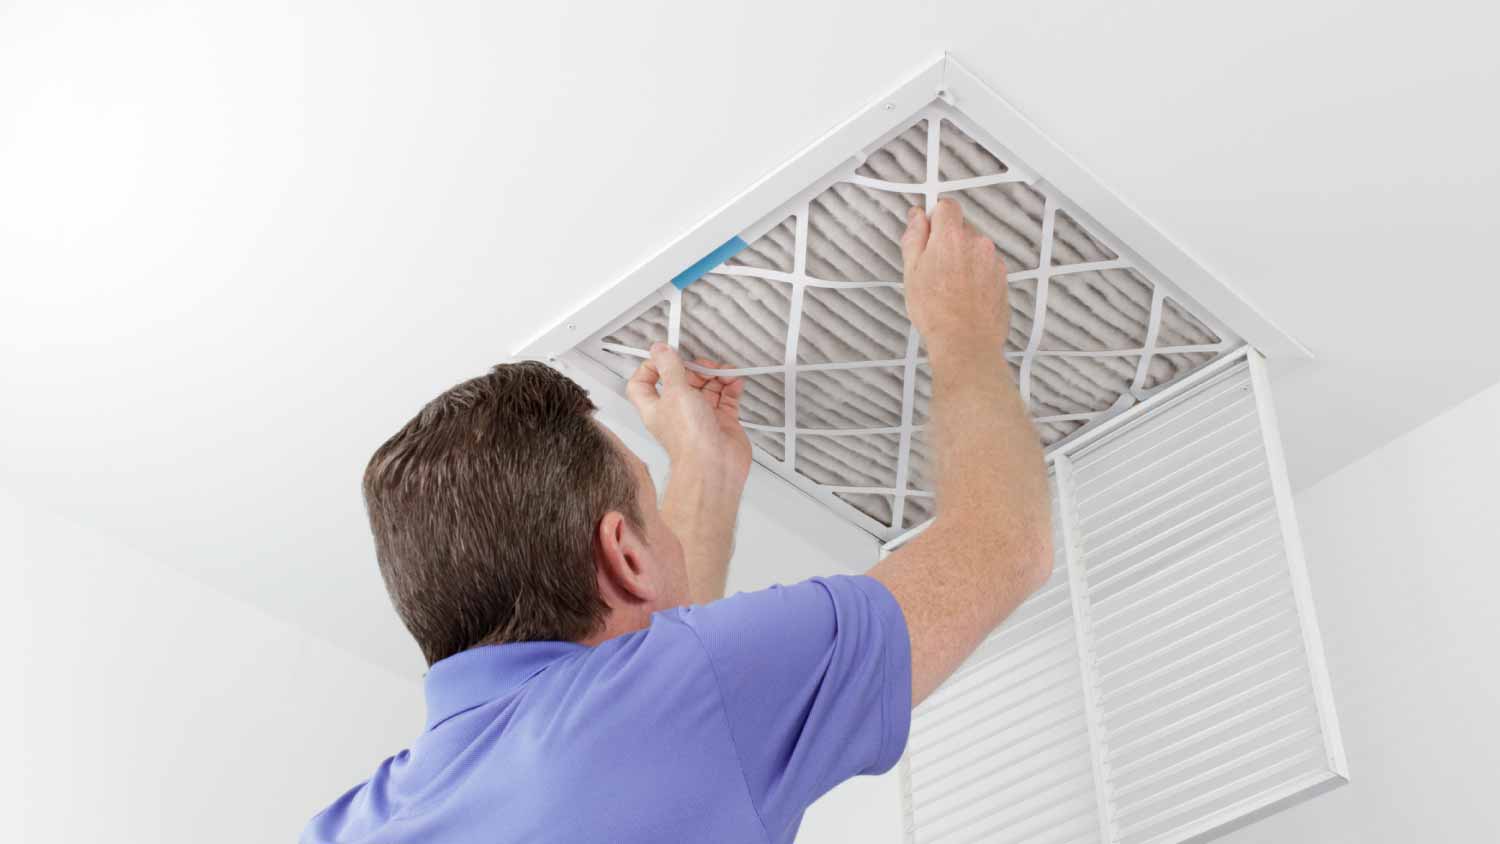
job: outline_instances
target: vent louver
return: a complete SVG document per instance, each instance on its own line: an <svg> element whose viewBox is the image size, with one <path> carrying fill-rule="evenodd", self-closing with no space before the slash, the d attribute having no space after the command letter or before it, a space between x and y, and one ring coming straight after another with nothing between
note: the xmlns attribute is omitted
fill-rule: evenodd
<svg viewBox="0 0 1500 844"><path fill-rule="evenodd" d="M1017 610L942 688L916 710L905 764L907 832L914 844L949 842L1179 842L1343 781L1344 761L1263 379L1252 353L1240 355L1179 385L1180 390L1083 443L1051 454L1057 556L1051 580Z"/></svg>

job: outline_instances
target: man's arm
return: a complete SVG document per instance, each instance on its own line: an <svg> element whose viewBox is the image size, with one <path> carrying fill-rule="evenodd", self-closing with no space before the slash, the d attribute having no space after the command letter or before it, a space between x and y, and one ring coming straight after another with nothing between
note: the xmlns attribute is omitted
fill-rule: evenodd
<svg viewBox="0 0 1500 844"><path fill-rule="evenodd" d="M721 455L672 458L669 478L661 509L663 517L682 543L687 566L691 596L694 603L706 603L724 597L729 560L732 554L735 523L745 479L744 474L724 464Z"/></svg>
<svg viewBox="0 0 1500 844"><path fill-rule="evenodd" d="M729 560L732 553L735 522L751 461L751 445L737 415L744 384L740 378L709 377L686 368L676 351L658 342L627 384L627 394L653 436L663 445L670 459L669 477L661 508L662 516L683 544L692 602L705 603L723 598ZM699 360L701 367L716 368L716 363Z"/></svg>
<svg viewBox="0 0 1500 844"><path fill-rule="evenodd" d="M942 200L930 218L914 207L902 242L908 312L926 341L933 378L932 421L937 452L936 491L939 515L928 529L869 571L893 593L906 617L912 649L912 702L915 706L942 683L995 627L1050 576L1052 562L1050 509L1044 464L1038 438L1002 355L1009 319L1005 271L992 242L965 224L957 202Z"/></svg>

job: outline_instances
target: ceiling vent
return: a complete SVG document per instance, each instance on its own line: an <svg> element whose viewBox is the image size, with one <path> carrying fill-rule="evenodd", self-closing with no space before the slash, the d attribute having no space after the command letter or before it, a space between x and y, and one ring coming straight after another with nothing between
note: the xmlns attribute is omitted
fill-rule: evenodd
<svg viewBox="0 0 1500 844"><path fill-rule="evenodd" d="M920 524L934 514L931 447L926 435L931 382L924 346L905 315L899 242L907 208L951 196L963 206L967 220L994 240L1009 269L1011 328L1004 352L1045 446L1055 448L1248 342L1288 357L1306 353L1088 175L959 65L945 59L843 126L524 349L525 355L586 361L603 382L618 387L656 341L667 341L691 357L715 360L746 379L743 420L756 447L756 460L884 541Z"/></svg>
<svg viewBox="0 0 1500 844"><path fill-rule="evenodd" d="M742 413L761 465L893 548L923 529L936 512L928 422L931 381L923 343L905 315L899 243L907 207L953 196L976 227L994 240L1009 269L1011 330L1003 352L1031 413L1052 473L1058 556L1052 581L1019 609L915 715L905 770L908 840L915 842L1178 842L1228 828L1344 781L1344 762L1272 413L1264 360L1306 358L1307 352L1112 193L958 63L944 58L854 117L526 346L521 354L556 361L592 389L618 392L655 340L724 364L747 381Z"/></svg>

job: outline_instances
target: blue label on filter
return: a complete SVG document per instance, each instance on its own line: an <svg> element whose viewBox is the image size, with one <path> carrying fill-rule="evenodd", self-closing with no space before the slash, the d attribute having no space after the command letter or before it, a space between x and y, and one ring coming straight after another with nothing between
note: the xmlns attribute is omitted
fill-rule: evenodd
<svg viewBox="0 0 1500 844"><path fill-rule="evenodd" d="M748 246L747 242L738 236L734 236L722 245L671 279L672 285L680 290L697 280L722 263Z"/></svg>

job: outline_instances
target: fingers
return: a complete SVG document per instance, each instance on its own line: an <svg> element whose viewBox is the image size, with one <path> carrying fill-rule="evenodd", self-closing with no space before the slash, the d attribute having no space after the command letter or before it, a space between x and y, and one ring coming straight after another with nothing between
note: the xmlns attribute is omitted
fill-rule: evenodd
<svg viewBox="0 0 1500 844"><path fill-rule="evenodd" d="M930 222L924 210L918 206L912 206L907 213L907 227L901 239L904 270L909 275L913 270L917 260L925 249L930 231Z"/></svg>
<svg viewBox="0 0 1500 844"><path fill-rule="evenodd" d="M654 361L648 358L640 364L627 382L626 389L627 398L644 418L659 399L656 387L660 374Z"/></svg>
<svg viewBox="0 0 1500 844"><path fill-rule="evenodd" d="M947 235L953 233L961 233L964 228L963 212L958 202L950 197L944 197L938 201L931 215L931 227L933 235Z"/></svg>
<svg viewBox="0 0 1500 844"><path fill-rule="evenodd" d="M704 393L709 395L710 402L716 406L723 407L727 405L738 407L738 401L744 390L744 380L737 376L718 376L705 378L701 388ZM701 367L712 369L726 368L723 364L704 358L700 358L695 361Z"/></svg>
<svg viewBox="0 0 1500 844"><path fill-rule="evenodd" d="M982 256L994 256L997 252L995 242L982 234L976 229L966 224L965 236L971 248L978 254Z"/></svg>
<svg viewBox="0 0 1500 844"><path fill-rule="evenodd" d="M714 376L705 375L689 369L690 381L694 387L704 392L717 394L722 391L726 379ZM720 364L705 358L695 359L695 363L702 367L711 369L720 368Z"/></svg>
<svg viewBox="0 0 1500 844"><path fill-rule="evenodd" d="M687 384L695 389L701 389L715 380L714 376L703 374L693 368L685 367L687 371ZM694 362L701 366L708 365L701 359Z"/></svg>
<svg viewBox="0 0 1500 844"><path fill-rule="evenodd" d="M960 238L973 233L963 219L963 211L955 199L944 197L938 201L930 216L920 208L914 206L908 210L908 226L901 240L904 272L909 275L913 272L918 260L935 237L951 238L956 236Z"/></svg>
<svg viewBox="0 0 1500 844"><path fill-rule="evenodd" d="M642 414L660 398L657 388L658 382L670 388L674 380L668 374L674 370L680 373L680 383L709 396L711 403L717 403L722 395L731 395L736 399L743 393L744 381L737 376L718 376L706 375L686 366L677 352L659 341L650 348L650 356L639 365L627 382L626 395ZM704 358L698 358L694 362L700 368L716 369L725 368L723 364Z"/></svg>
<svg viewBox="0 0 1500 844"><path fill-rule="evenodd" d="M655 342L650 349L650 358L659 376L661 382L667 389L671 389L684 386L689 386L688 371L684 366L681 358L676 351L663 342Z"/></svg>
<svg viewBox="0 0 1500 844"><path fill-rule="evenodd" d="M722 420L729 421L735 426L739 426L739 407L745 384L744 379L738 376L727 377L718 376L708 380L702 390L707 401L714 408ZM701 358L694 361L700 366L711 369L727 368L722 364L708 359Z"/></svg>
<svg viewBox="0 0 1500 844"><path fill-rule="evenodd" d="M736 377L727 380L723 389L721 403L725 401L731 401L737 407L740 399L743 394L745 386L745 382L742 378Z"/></svg>

